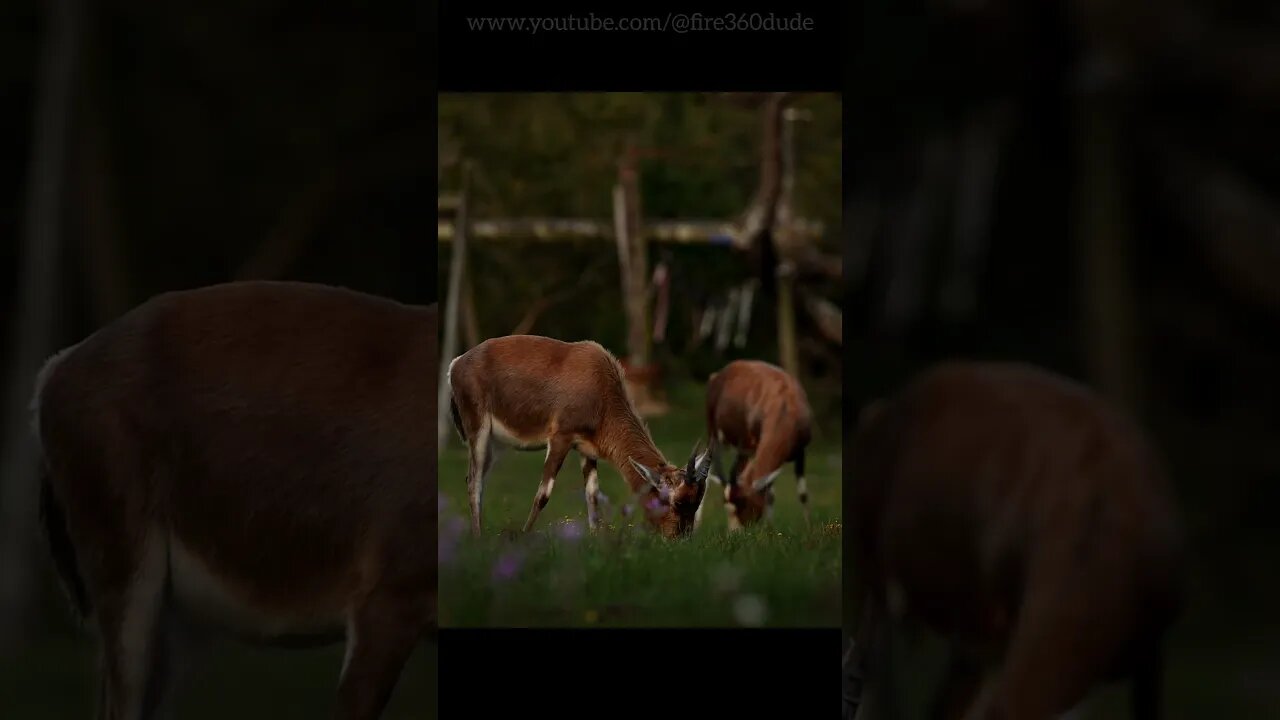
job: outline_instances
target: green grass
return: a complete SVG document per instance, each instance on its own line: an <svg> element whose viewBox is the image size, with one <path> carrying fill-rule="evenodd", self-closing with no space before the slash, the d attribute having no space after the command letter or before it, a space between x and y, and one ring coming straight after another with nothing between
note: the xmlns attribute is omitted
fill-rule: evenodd
<svg viewBox="0 0 1280 720"><path fill-rule="evenodd" d="M838 627L841 620L841 461L838 420L823 426L808 453L806 470L812 518L806 525L796 493L794 474L789 465L775 485L776 501L773 522L729 534L719 485L708 486L702 526L688 539L667 540L650 531L642 518L624 518L619 510L630 494L616 467L600 463L600 488L610 498L609 525L596 532L568 538L566 530L586 527L584 485L576 453L571 453L559 475L551 498L529 534L520 534L539 482L544 453L502 449L485 484L483 515L486 534L478 539L470 537L465 483L466 449L455 435L440 459L441 524L440 615L443 627L590 627L701 626ZM671 396L672 412L647 422L657 444L670 462L683 463L703 433L700 390L687 387ZM513 571L507 576L494 576L498 568Z"/></svg>
<svg viewBox="0 0 1280 720"><path fill-rule="evenodd" d="M330 717L336 708L337 682L344 651L341 645L312 649L260 648L221 639L201 653L178 688L174 715L185 720L211 720L227 718L294 720ZM42 629L21 652L0 654L0 717L28 720L60 720L93 717L97 681L96 640L86 631L77 631L61 619L52 627ZM437 717L437 647L424 643L414 654L404 670L384 716L385 720L426 720Z"/></svg>

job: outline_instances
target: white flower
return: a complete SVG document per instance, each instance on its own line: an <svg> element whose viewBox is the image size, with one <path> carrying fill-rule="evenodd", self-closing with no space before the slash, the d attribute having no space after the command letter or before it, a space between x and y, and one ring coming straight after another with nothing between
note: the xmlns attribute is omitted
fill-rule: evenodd
<svg viewBox="0 0 1280 720"><path fill-rule="evenodd" d="M767 611L764 599L754 594L743 594L736 598L733 604L733 613L735 618L740 625L751 627L757 627L763 625Z"/></svg>

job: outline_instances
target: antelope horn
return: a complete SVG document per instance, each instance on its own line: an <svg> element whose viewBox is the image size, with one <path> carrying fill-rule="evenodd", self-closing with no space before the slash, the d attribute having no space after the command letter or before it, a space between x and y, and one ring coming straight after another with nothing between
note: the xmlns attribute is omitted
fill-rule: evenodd
<svg viewBox="0 0 1280 720"><path fill-rule="evenodd" d="M763 494L771 487L779 476L783 468L780 467L761 479L756 481L754 485L754 490L756 493Z"/></svg>
<svg viewBox="0 0 1280 720"><path fill-rule="evenodd" d="M700 438L694 448L686 467L685 484L700 485L706 481L711 469L712 447L708 446L700 456L699 451L703 443Z"/></svg>

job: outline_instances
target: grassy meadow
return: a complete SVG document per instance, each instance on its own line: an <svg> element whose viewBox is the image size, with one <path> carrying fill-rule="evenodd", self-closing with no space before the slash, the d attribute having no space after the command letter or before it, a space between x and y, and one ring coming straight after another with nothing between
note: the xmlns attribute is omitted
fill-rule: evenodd
<svg viewBox="0 0 1280 720"><path fill-rule="evenodd" d="M693 627L838 627L841 620L841 435L838 418L820 423L808 452L806 472L813 520L806 525L797 497L793 470L789 464L775 484L776 503L772 523L729 534L720 485L708 485L701 527L690 537L669 542L648 529L645 519L621 511L630 494L616 467L599 463L600 488L611 500L603 512L606 525L594 533L587 532L584 484L576 452L571 452L560 472L551 497L530 534L520 534L540 479L545 453L502 448L485 485L483 504L484 537L471 538L466 492L466 448L454 434L440 459L440 620L443 627ZM705 431L701 386L686 386L670 393L671 412L647 421L656 443L670 462L682 464Z"/></svg>
<svg viewBox="0 0 1280 720"><path fill-rule="evenodd" d="M345 650L341 644L320 648L296 649L257 647L219 637L198 652L181 673L173 708L174 717L184 720L221 720L227 718L285 720L306 720L329 717L335 712L337 684ZM0 717L26 720L61 720L92 717L96 695L98 664L95 638L87 631L74 628L59 606L51 612L47 625L36 630L37 639L20 654L0 656ZM429 720L437 717L437 646L426 641L414 653L400 678L383 720ZM50 602L62 604L62 597L50 592Z"/></svg>

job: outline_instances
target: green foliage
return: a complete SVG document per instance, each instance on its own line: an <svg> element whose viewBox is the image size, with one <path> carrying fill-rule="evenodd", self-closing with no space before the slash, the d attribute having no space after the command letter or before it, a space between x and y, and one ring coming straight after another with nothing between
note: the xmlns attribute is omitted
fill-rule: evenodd
<svg viewBox="0 0 1280 720"><path fill-rule="evenodd" d="M701 93L506 93L439 96L440 131L476 167L475 214L611 217L610 189L617 178L617 160L630 139L645 153L641 166L644 214L653 218L733 218L746 207L758 178L760 113ZM797 129L796 203L800 212L826 223L834 246L840 223L841 105L838 95L818 94L800 97L796 105L812 113L811 120Z"/></svg>

